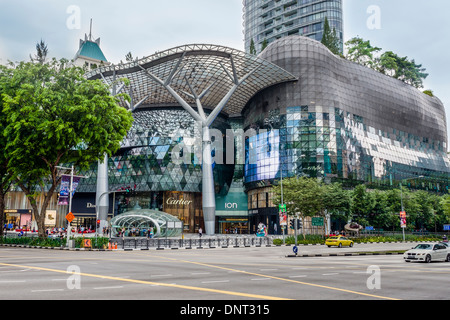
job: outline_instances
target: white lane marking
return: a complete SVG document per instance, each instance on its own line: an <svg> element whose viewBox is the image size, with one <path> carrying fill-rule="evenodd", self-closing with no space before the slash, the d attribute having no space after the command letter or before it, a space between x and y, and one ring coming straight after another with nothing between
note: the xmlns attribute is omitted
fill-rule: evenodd
<svg viewBox="0 0 450 320"><path fill-rule="evenodd" d="M200 282L204 284L213 283L222 283L231 282L228 280L214 280L212 281L206 281Z"/></svg>
<svg viewBox="0 0 450 320"><path fill-rule="evenodd" d="M191 275L208 275L211 273L207 272L200 272L196 273L191 273Z"/></svg>
<svg viewBox="0 0 450 320"><path fill-rule="evenodd" d="M34 293L41 292L57 292L64 291L64 289L48 289L44 290L32 290L30 291Z"/></svg>
<svg viewBox="0 0 450 320"><path fill-rule="evenodd" d="M340 273L327 273L325 274L321 274L324 276L337 275Z"/></svg>

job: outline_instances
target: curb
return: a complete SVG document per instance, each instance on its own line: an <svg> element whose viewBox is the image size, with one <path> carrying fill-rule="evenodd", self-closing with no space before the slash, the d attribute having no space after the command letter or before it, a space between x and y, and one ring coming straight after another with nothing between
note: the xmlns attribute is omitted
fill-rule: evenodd
<svg viewBox="0 0 450 320"><path fill-rule="evenodd" d="M319 257L344 256L356 256L377 255L403 255L403 252L368 252L370 253L364 252L360 252L362 253L344 253L336 254L338 253L322 254L316 254L290 255L286 255L287 258L291 258L312 257Z"/></svg>

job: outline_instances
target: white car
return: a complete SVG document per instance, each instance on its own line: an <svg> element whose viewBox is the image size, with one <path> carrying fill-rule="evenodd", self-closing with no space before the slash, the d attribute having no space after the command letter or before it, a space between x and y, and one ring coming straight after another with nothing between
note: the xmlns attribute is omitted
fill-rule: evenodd
<svg viewBox="0 0 450 320"><path fill-rule="evenodd" d="M448 247L441 243L435 244L428 244L422 243L424 244L419 244L415 247L405 252L403 257L405 262L417 261L421 261L429 263L432 261L443 261L450 262L450 252Z"/></svg>

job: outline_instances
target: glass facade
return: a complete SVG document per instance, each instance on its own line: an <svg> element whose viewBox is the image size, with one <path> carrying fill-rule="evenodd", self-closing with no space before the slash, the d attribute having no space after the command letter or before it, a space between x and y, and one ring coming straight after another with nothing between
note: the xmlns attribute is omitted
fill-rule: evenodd
<svg viewBox="0 0 450 320"><path fill-rule="evenodd" d="M216 230L222 233L255 233L258 224L262 222L268 227L269 233L280 233L278 211L273 202L272 184L282 177L299 176L317 177L327 182L341 182L348 187L361 183L383 187L397 187L403 179L408 179L408 187L445 193L449 187L450 163L447 154L447 127L444 107L438 98L429 96L400 81L334 55L319 42L303 36L288 36L274 42L258 57L285 71L291 77L277 84L265 85L244 99L237 91L234 96L240 96L213 123L212 129L219 129L223 134L223 150L213 149L214 153L222 154L226 160L227 130L254 130L255 134L249 134L234 141L234 163L214 164L214 186L216 198ZM110 196L110 205L115 213L123 213L137 207L167 212L182 221L184 232L196 232L203 224L202 199L202 167L196 153L189 153L188 161L178 164L173 161L173 155L185 156L183 146L192 147L201 146L196 139L196 122L189 113L174 103L145 103L133 112L135 121L117 154L108 159L109 177L109 191L129 186L138 192L133 196L118 194L115 200ZM97 180L97 164L93 164L91 170L80 174L89 176L78 185L77 193L95 195ZM265 76L269 83L272 77L268 73L263 72L249 81L249 85ZM240 107L240 98L249 102Z"/></svg>
<svg viewBox="0 0 450 320"><path fill-rule="evenodd" d="M176 107L168 108L142 108L134 112L134 124L123 141L120 150L113 156L108 159L108 173L109 190L118 190L129 187L137 192L133 195L118 193L114 200L110 195L110 208L114 206L114 214L120 214L136 208L160 210L173 215L184 223L184 231L189 232L196 232L200 226L204 228L203 222L201 194L202 176L201 163L194 148L201 146L196 128L195 120L183 109ZM218 164L214 166L215 190L217 194L225 194L231 184L234 173L234 164ZM77 193L95 193L97 182L97 164L93 164L90 169L81 173L89 178L82 179L77 189ZM214 123L212 127L223 132L230 128L227 118L219 116ZM184 150L192 150L188 162L177 163L172 156L174 152L178 152L181 160ZM77 214L86 214L85 210L73 212ZM226 158L226 151L221 151ZM214 148L212 152L220 152ZM189 149L182 149L185 145ZM74 201L79 201L75 196Z"/></svg>
<svg viewBox="0 0 450 320"><path fill-rule="evenodd" d="M265 39L270 43L285 36L296 35L303 35L319 41L322 40L325 16L328 18L331 29L335 29L339 38L343 41L343 27L342 0L244 0L244 24L245 46L246 53L250 51L250 45L252 40L254 41L256 50L259 54L261 50L261 45Z"/></svg>
<svg viewBox="0 0 450 320"><path fill-rule="evenodd" d="M189 162L177 164L172 155L173 151L179 152L181 157L184 150L179 148L187 145L193 152L195 146L200 146L195 139L196 135L194 131L196 127L195 120L185 111L176 107L164 109L138 109L134 114L134 123L128 134L122 143L121 149L108 161L109 175L109 185L111 190L116 190L129 186L138 191L168 191L201 192L202 175L201 170L201 164L195 153L191 154ZM234 171L234 165L219 164L214 166L216 190L219 194L223 187L230 184ZM90 178L81 180L77 192L95 192L97 181L96 168L98 164L93 164L90 171L82 173ZM224 132L230 127L224 117L218 117L212 127Z"/></svg>
<svg viewBox="0 0 450 320"><path fill-rule="evenodd" d="M348 185L362 183L392 186L397 186L402 179L408 179L411 187L445 193L449 187L450 164L446 153L447 143L445 110L439 99L427 96L418 90L395 79L333 55L319 43L304 37L294 36L280 40L267 48L263 54L264 58L279 65L300 78L297 82L279 85L265 90L253 97L244 110L245 128L258 128L259 133L247 141L247 164L245 174L245 184L248 189L269 185L276 179L296 175L303 175L322 178L326 181L341 181Z"/></svg>
<svg viewBox="0 0 450 320"><path fill-rule="evenodd" d="M162 210L175 216L184 223L183 229L193 233L201 226L207 234L214 234L214 224L222 229L231 229L238 222L240 231L247 229L246 219L248 198L237 196L244 192L243 179L243 155L235 152L228 153L226 147L229 141L226 135L226 130L242 128L241 110L255 93L274 84L296 80L294 76L278 66L241 51L217 45L193 44L172 48L125 64L105 66L90 72L87 77L92 80L99 79L112 87L112 93L127 92L130 96L130 101L120 100L121 105L133 112L135 121L117 153L108 159L107 169L102 163L97 173L98 164L92 164L91 168L82 174L89 177L81 182L78 188L79 194L89 194L113 192L117 197L109 200L109 208L113 207L113 214L136 208ZM107 203L99 203L99 221L107 222ZM235 151L244 149L243 143L237 137ZM116 191L124 188L134 190L131 195ZM124 78L129 79L129 85L117 84ZM214 162L206 164L201 158L210 159L210 155ZM86 211L91 205L87 203L79 209ZM239 164L227 160L237 158ZM108 177L108 184L103 177Z"/></svg>

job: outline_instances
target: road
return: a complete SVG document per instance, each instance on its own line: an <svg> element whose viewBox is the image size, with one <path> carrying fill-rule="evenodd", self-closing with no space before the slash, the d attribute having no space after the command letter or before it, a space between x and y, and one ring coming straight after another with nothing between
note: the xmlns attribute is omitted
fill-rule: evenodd
<svg viewBox="0 0 450 320"><path fill-rule="evenodd" d="M400 255L333 256L289 258L292 247L269 247L161 250L111 251L72 251L0 247L0 300L90 300L94 299L123 300L233 300L237 301L256 300L383 300L449 300L450 263L433 263L429 264L405 263ZM380 250L380 245L360 245L353 248L328 248L324 246L300 247L300 253L330 253ZM413 244L382 245L383 250L396 250L400 247L406 249Z"/></svg>

